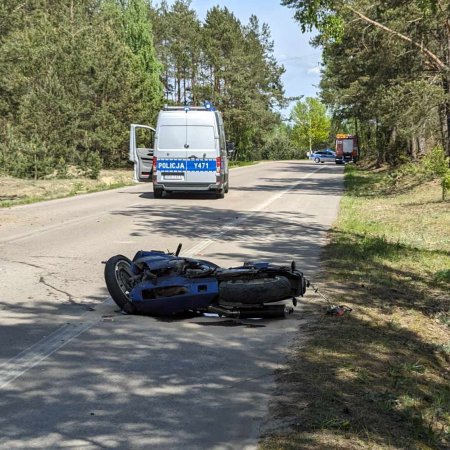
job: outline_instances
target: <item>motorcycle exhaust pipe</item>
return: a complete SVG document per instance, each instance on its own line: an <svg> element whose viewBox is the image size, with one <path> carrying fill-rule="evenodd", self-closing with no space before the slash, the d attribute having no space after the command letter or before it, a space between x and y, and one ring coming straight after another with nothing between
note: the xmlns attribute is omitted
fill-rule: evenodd
<svg viewBox="0 0 450 450"><path fill-rule="evenodd" d="M240 316L240 312L235 310L231 310L217 306L211 305L209 305L207 309L208 312L221 315L226 317L233 318L239 318Z"/></svg>
<svg viewBox="0 0 450 450"><path fill-rule="evenodd" d="M245 318L284 318L293 313L293 308L285 305L274 305L270 306L266 305L262 309L248 310L241 310L240 314L240 318L244 319Z"/></svg>
<svg viewBox="0 0 450 450"><path fill-rule="evenodd" d="M225 317L237 319L238 318L244 319L245 318L283 318L288 316L293 312L293 308L285 305L266 305L262 308L248 309L232 310L215 305L209 305L207 309L208 312L218 314Z"/></svg>

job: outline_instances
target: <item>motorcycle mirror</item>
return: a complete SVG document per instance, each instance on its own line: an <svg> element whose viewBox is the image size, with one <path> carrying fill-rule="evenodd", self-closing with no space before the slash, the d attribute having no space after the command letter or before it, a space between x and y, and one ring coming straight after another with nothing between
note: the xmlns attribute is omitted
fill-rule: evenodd
<svg viewBox="0 0 450 450"><path fill-rule="evenodd" d="M175 253L175 256L179 256L182 246L182 243L179 243L177 249Z"/></svg>

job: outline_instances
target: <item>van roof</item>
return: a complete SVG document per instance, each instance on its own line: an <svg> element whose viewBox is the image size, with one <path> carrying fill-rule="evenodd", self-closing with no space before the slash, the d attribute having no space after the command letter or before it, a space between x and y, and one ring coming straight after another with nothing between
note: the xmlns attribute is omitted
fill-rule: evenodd
<svg viewBox="0 0 450 450"><path fill-rule="evenodd" d="M193 125L214 126L216 123L216 113L213 111L204 109L200 110L190 110L186 111L183 109L171 109L169 110L164 110L160 111L158 119L158 125Z"/></svg>
<svg viewBox="0 0 450 450"><path fill-rule="evenodd" d="M188 111L192 110L203 111L214 111L216 110L209 109L203 106L172 106L164 105L163 111L180 111L178 110L184 111L188 110Z"/></svg>

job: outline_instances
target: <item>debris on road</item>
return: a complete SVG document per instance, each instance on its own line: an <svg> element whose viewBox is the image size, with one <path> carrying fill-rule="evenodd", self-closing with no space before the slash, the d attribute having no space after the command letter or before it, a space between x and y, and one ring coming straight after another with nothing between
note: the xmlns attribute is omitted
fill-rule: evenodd
<svg viewBox="0 0 450 450"><path fill-rule="evenodd" d="M326 312L327 315L331 315L340 317L345 315L346 313L350 313L353 309L345 305L341 305L339 306L335 305L331 305L327 307Z"/></svg>

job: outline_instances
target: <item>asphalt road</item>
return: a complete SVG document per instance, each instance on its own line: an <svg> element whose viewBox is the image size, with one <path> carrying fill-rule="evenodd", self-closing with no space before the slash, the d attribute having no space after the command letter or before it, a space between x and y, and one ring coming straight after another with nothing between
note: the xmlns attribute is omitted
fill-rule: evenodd
<svg viewBox="0 0 450 450"><path fill-rule="evenodd" d="M154 200L149 184L9 209L0 212L0 448L153 449L248 449L256 447L261 428L266 423L274 371L284 363L286 351L293 336L300 332L303 318L301 304L289 318L281 320L246 320L240 324L215 317L198 317L175 321L121 314L110 300L103 279L103 261L118 253L132 257L138 249L174 250L179 242L183 243L182 254L208 259L227 268L247 260L295 261L311 280L316 280L320 251L326 241L326 232L335 220L342 191L343 167L293 161L264 163L230 171L230 193L220 200L208 195L174 195Z"/></svg>

